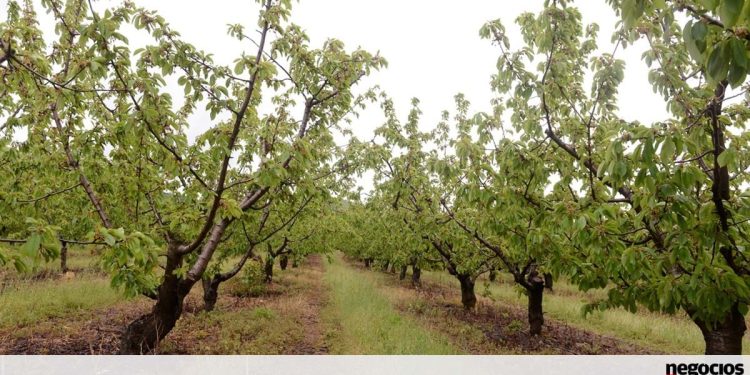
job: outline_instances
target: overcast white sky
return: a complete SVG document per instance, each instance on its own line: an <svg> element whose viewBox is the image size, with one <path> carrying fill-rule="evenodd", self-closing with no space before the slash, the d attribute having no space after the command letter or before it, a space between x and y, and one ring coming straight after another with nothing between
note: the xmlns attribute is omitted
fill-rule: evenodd
<svg viewBox="0 0 750 375"><path fill-rule="evenodd" d="M453 110L453 96L461 91L473 103L473 110L488 110L492 95L489 85L490 76L495 72L499 49L477 35L483 22L497 18L503 21L515 46L520 46L520 35L514 19L524 11L539 12L544 0L511 1L506 0L303 0L295 4L291 21L302 26L309 34L313 46L318 46L327 38L333 37L344 41L349 48L362 47L371 51L379 51L389 62L388 68L373 75L362 84L369 86L377 84L394 99L397 109L404 119L412 97L420 98L423 114L423 126L430 127L437 123L442 110ZM238 42L226 35L227 23L242 23L250 29L256 26L258 4L250 0L180 1L156 1L136 0L137 5L158 10L185 39L199 48L214 54L217 62L228 64L239 55ZM637 45L618 52L618 58L625 59L627 66L626 79L621 87L620 110L624 119L648 122L664 119L666 112L663 100L653 93L647 78L647 69L641 58L644 46ZM610 38L617 19L612 9L602 0L580 0L575 4L581 11L586 23L597 22L601 27L599 44L603 51L611 52ZM383 121L376 105L354 124L355 134L364 139L371 139L373 129ZM198 135L210 125L209 117L202 113L191 120L190 136ZM94 1L94 7L101 11L114 1ZM0 0L0 12L4 13L7 0ZM181 97L179 90L174 96Z"/></svg>
<svg viewBox="0 0 750 375"><path fill-rule="evenodd" d="M441 110L453 108L453 95L463 92L477 110L487 109L492 94L489 87L489 78L495 72L499 50L488 41L479 38L478 30L485 21L501 18L511 36L511 41L521 42L515 18L525 11L539 12L544 0L511 1L502 0L303 0L295 4L292 21L302 26L309 33L313 45L319 45L327 38L333 37L343 40L350 49L359 46L371 51L380 51L389 62L388 68L372 76L365 84L378 84L393 98L399 111L406 115L411 97L419 97L424 115L424 125L431 126L438 121ZM189 41L200 48L215 53L217 61L229 62L237 56L236 44L226 36L226 23L242 23L250 27L255 25L257 5L249 0L182 1L151 1L137 0L138 5L156 9ZM666 113L663 101L653 93L647 78L647 68L641 60L642 44L617 53L628 64L627 79L621 88L621 113L626 119L647 122L663 119ZM586 23L597 22L601 28L599 45L604 51L611 52L610 38L617 19L612 9L602 0L579 0L575 5L579 7ZM356 133L366 138L378 124L380 116L364 116L356 125Z"/></svg>

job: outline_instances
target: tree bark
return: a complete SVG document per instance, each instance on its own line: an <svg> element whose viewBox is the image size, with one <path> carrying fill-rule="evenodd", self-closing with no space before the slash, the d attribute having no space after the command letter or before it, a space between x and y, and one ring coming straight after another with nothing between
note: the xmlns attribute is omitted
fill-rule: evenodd
<svg viewBox="0 0 750 375"><path fill-rule="evenodd" d="M217 275L210 279L202 279L203 290L204 310L205 311L209 312L214 310L218 297L218 289L221 283L221 279Z"/></svg>
<svg viewBox="0 0 750 375"><path fill-rule="evenodd" d="M280 258L280 266L281 270L286 270L287 268L289 259L287 255L282 255Z"/></svg>
<svg viewBox="0 0 750 375"><path fill-rule="evenodd" d="M407 270L408 269L406 265L403 265L400 270L399 279L399 280L403 280L406 278Z"/></svg>
<svg viewBox="0 0 750 375"><path fill-rule="evenodd" d="M554 282L552 274L548 273L545 273L544 276L544 287L548 289L551 293L553 290L553 282Z"/></svg>
<svg viewBox="0 0 750 375"><path fill-rule="evenodd" d="M61 246L60 259L61 271L63 274L67 272L68 272L67 260L68 252L68 246L67 242L63 241L62 240Z"/></svg>
<svg viewBox="0 0 750 375"><path fill-rule="evenodd" d="M742 339L746 330L746 326L744 317L740 312L738 306L735 304L726 316L723 321L713 324L709 324L699 319L693 319L698 326L703 334L705 345L705 355L742 355Z"/></svg>
<svg viewBox="0 0 750 375"><path fill-rule="evenodd" d="M265 283L271 283L273 278L273 268L275 259L273 257L269 256L266 259L265 266L264 264Z"/></svg>
<svg viewBox="0 0 750 375"><path fill-rule="evenodd" d="M539 282L537 283L532 283L528 291L528 317L530 328L530 335L537 335L541 334L544 322L543 311L543 304L544 282Z"/></svg>
<svg viewBox="0 0 750 375"><path fill-rule="evenodd" d="M457 277L460 283L461 288L462 300L463 307L467 310L472 310L476 305L477 299L474 290L475 282L470 275L458 275Z"/></svg>
<svg viewBox="0 0 750 375"><path fill-rule="evenodd" d="M157 293L157 301L150 313L141 316L129 324L121 338L120 354L143 354L154 350L162 339L173 329L183 310L184 299L193 284L179 278L174 272L182 263L182 257L173 246L168 252L164 278Z"/></svg>
<svg viewBox="0 0 750 375"><path fill-rule="evenodd" d="M421 269L417 266L416 265L412 265L412 282L413 286L421 286Z"/></svg>

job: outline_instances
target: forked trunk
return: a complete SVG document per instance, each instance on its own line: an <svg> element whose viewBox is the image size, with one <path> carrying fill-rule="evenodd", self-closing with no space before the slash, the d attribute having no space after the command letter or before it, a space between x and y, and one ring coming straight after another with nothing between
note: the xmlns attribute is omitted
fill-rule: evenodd
<svg viewBox="0 0 750 375"><path fill-rule="evenodd" d="M183 310L183 301L193 284L185 284L174 272L182 264L182 256L173 251L169 251L164 279L157 293L157 301L150 313L141 316L128 325L121 339L120 354L142 354L150 352L156 348L161 340L173 329Z"/></svg>
<svg viewBox="0 0 750 375"><path fill-rule="evenodd" d="M537 335L541 334L544 322L543 311L543 302L544 284L541 282L537 283L532 283L530 288L528 288L528 317L530 328L530 335Z"/></svg>
<svg viewBox="0 0 750 375"><path fill-rule="evenodd" d="M694 321L701 331L706 345L705 350L706 355L742 355L742 340L746 327L744 316L739 310L738 306L735 304L727 315L723 321L712 324L707 323L698 319L694 319Z"/></svg>
<svg viewBox="0 0 750 375"><path fill-rule="evenodd" d="M221 283L221 279L217 276L216 276L211 279L202 279L203 290L204 310L205 311L209 312L214 310L218 297L218 290Z"/></svg>
<svg viewBox="0 0 750 375"><path fill-rule="evenodd" d="M476 305L477 299L474 290L475 282L470 276L466 275L460 275L456 277L459 279L461 288L462 300L463 307L467 310L472 310Z"/></svg>
<svg viewBox="0 0 750 375"><path fill-rule="evenodd" d="M399 276L399 280L403 280L406 278L407 270L407 266L405 265L401 267Z"/></svg>
<svg viewBox="0 0 750 375"><path fill-rule="evenodd" d="M287 255L282 255L280 258L280 266L281 270L286 270L287 268L289 259Z"/></svg>
<svg viewBox="0 0 750 375"><path fill-rule="evenodd" d="M412 265L412 282L413 286L421 286L421 268L415 265Z"/></svg>

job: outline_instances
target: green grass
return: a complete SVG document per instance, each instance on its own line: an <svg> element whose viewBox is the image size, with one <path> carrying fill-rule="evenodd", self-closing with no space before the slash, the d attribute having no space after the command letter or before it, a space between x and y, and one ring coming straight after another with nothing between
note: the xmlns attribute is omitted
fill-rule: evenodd
<svg viewBox="0 0 750 375"><path fill-rule="evenodd" d="M122 295L110 287L107 280L95 278L80 278L72 280L65 280L51 279L30 283L19 284L13 289L0 294L0 328L7 328L13 326L22 326L55 317L68 317L82 311L108 306L123 300Z"/></svg>
<svg viewBox="0 0 750 375"><path fill-rule="evenodd" d="M202 312L177 323L188 327L185 331L190 333L189 338L190 343L182 342L177 338L168 336L166 341L160 346L160 352L169 353L179 348L185 349L187 344L189 354L237 354L254 355L258 354L269 355L284 354L285 350L301 340L304 335L304 327L295 321L294 317L280 314L272 309L264 307L257 307L250 310L226 311L217 310L209 313Z"/></svg>
<svg viewBox="0 0 750 375"><path fill-rule="evenodd" d="M327 264L325 278L331 288L331 303L324 311L324 318L329 324L335 326L335 330L329 335L330 349L333 354L457 354L458 350L452 346L447 338L419 327L415 322L399 314L393 307L387 298L379 293L375 287L376 283L369 274L356 271L343 264L341 258L335 258L334 264Z"/></svg>
<svg viewBox="0 0 750 375"><path fill-rule="evenodd" d="M584 317L582 313L583 306L594 298L604 297L605 293L600 290L584 293L564 281L559 281L554 284L555 293L545 292L544 305L545 316L561 321L576 327L609 336L616 337L643 347L670 354L702 354L704 350L703 338L697 326L684 315L668 315L650 312L643 310L634 314L622 309L614 309L594 313ZM496 283L490 283L489 291L498 304L510 303L521 308L526 308L527 301L510 282ZM458 282L449 275L437 272L428 272L423 275L426 279L458 288ZM750 354L750 341L746 336L743 342L743 354ZM485 287L478 281L477 286L477 294L481 294Z"/></svg>
<svg viewBox="0 0 750 375"><path fill-rule="evenodd" d="M6 286L18 282L45 280L43 279L55 278L62 274L60 259L59 257L49 262L40 261L35 267L30 269L26 272L19 273L12 267L8 267L0 268L0 283L4 283ZM78 275L85 274L92 275L103 274L99 266L99 255L91 254L90 250L74 247L68 250L68 256L67 263L68 269ZM4 288L0 286L0 294Z"/></svg>

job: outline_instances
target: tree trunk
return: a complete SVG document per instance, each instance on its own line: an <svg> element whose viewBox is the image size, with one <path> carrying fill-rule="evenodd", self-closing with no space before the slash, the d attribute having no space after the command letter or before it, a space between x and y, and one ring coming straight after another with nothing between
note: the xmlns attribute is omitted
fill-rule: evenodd
<svg viewBox="0 0 750 375"><path fill-rule="evenodd" d="M421 286L421 269L417 266L416 265L412 265L412 282L413 286Z"/></svg>
<svg viewBox="0 0 750 375"><path fill-rule="evenodd" d="M399 280L403 280L406 278L407 270L408 269L406 265L405 265L401 267L399 276Z"/></svg>
<svg viewBox="0 0 750 375"><path fill-rule="evenodd" d="M218 295L218 289L221 283L221 279L215 276L211 279L202 279L203 290L204 310L205 311L209 312L214 310L217 301Z"/></svg>
<svg viewBox="0 0 750 375"><path fill-rule="evenodd" d="M270 256L268 256L264 265L265 283L271 283L273 278L273 274L274 258Z"/></svg>
<svg viewBox="0 0 750 375"><path fill-rule="evenodd" d="M722 322L719 322L712 325L698 319L694 319L694 321L701 331L703 335L706 347L705 352L706 355L742 355L742 340L746 327L744 317L740 312L738 306L735 304Z"/></svg>
<svg viewBox="0 0 750 375"><path fill-rule="evenodd" d="M183 310L183 301L193 284L179 278L174 272L182 263L182 256L172 249L168 253L165 275L157 294L157 301L150 313L141 316L129 324L121 338L120 354L146 354L156 348L161 340L173 329Z"/></svg>
<svg viewBox="0 0 750 375"><path fill-rule="evenodd" d="M551 293L553 290L553 278L552 274L548 273L545 273L544 276L544 287L548 289Z"/></svg>
<svg viewBox="0 0 750 375"><path fill-rule="evenodd" d="M489 281L491 282L495 282L497 278L497 271L495 270L491 270L489 274Z"/></svg>
<svg viewBox="0 0 750 375"><path fill-rule="evenodd" d="M287 255L282 255L280 258L280 266L281 270L286 270L286 267L287 269L289 259Z"/></svg>
<svg viewBox="0 0 750 375"><path fill-rule="evenodd" d="M475 282L470 276L466 275L460 275L456 277L460 280L462 299L462 304L466 310L471 310L475 307L477 299L474 290Z"/></svg>
<svg viewBox="0 0 750 375"><path fill-rule="evenodd" d="M541 334L544 322L543 311L543 303L544 283L540 281L541 282L532 283L530 288L527 289L528 293L528 317L530 328L530 335L537 335Z"/></svg>
<svg viewBox="0 0 750 375"><path fill-rule="evenodd" d="M60 258L61 272L64 273L68 272L67 260L68 252L68 246L67 242L63 241L62 242L61 247Z"/></svg>
<svg viewBox="0 0 750 375"><path fill-rule="evenodd" d="M365 258L364 260L364 264L366 268L370 268L371 264L371 260L369 258Z"/></svg>

